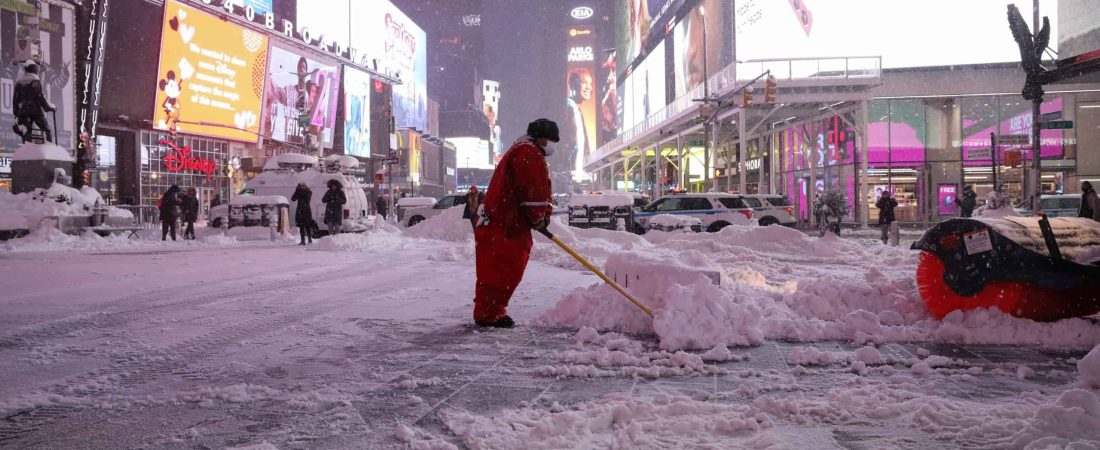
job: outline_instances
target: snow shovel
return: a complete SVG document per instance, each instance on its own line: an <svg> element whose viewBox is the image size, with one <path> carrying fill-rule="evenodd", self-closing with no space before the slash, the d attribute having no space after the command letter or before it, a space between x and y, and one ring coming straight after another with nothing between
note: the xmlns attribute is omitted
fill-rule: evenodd
<svg viewBox="0 0 1100 450"><path fill-rule="evenodd" d="M654 315L652 309L644 305L635 297L614 281L612 280L581 256L548 231L546 227L538 228L539 232L555 243L583 265L624 296L632 303L651 317Z"/></svg>

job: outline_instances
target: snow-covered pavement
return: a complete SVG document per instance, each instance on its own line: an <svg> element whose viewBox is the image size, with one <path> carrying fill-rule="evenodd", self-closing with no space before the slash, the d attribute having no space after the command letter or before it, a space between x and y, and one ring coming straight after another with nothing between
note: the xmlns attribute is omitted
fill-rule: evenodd
<svg viewBox="0 0 1100 450"><path fill-rule="evenodd" d="M266 231L227 238L205 229L196 242L32 236L0 246L0 447L31 448L1024 448L1100 448L1100 349L1100 325L1089 319L1037 325L987 310L933 320L922 310L912 279L916 258L910 251L860 241L809 238L789 229L730 229L715 235L654 235L644 239L620 233L556 229L562 239L625 281L636 270L651 270L644 257L684 270L679 286L634 281L631 290L659 311L652 322L554 246L541 241L509 311L521 326L511 330L484 330L470 325L474 269L468 226L449 212L409 230L385 229L324 239L310 247L266 240ZM722 283L691 282L692 268L714 268Z"/></svg>

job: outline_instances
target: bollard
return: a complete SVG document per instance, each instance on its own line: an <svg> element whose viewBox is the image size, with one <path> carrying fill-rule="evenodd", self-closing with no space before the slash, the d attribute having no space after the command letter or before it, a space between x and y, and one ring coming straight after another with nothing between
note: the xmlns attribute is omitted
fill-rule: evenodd
<svg viewBox="0 0 1100 450"><path fill-rule="evenodd" d="M900 228L896 221L890 224L889 236L891 243L891 245L896 247L900 245Z"/></svg>
<svg viewBox="0 0 1100 450"><path fill-rule="evenodd" d="M276 241L277 231L277 227L275 223L271 223L273 224L269 225L270 239L272 242Z"/></svg>
<svg viewBox="0 0 1100 450"><path fill-rule="evenodd" d="M224 218L221 222L221 228L224 236L228 237L228 220Z"/></svg>

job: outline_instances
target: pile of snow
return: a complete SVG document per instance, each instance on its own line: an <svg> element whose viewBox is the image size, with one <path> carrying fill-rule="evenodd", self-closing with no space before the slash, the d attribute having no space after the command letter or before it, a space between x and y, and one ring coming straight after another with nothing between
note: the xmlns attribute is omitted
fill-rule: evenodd
<svg viewBox="0 0 1100 450"><path fill-rule="evenodd" d="M1077 364L1080 380L1085 386L1095 389L1100 389L1100 345L1097 345L1083 358Z"/></svg>
<svg viewBox="0 0 1100 450"><path fill-rule="evenodd" d="M52 143L44 143L40 144L31 142L28 142L21 145L12 156L13 161L51 160L56 161L73 162L73 158L66 149Z"/></svg>
<svg viewBox="0 0 1100 450"><path fill-rule="evenodd" d="M569 202L569 207L608 207L613 208L623 206L630 207L634 204L634 199L631 195L623 194L576 194L570 197Z"/></svg>
<svg viewBox="0 0 1100 450"><path fill-rule="evenodd" d="M282 169L292 168L296 166L306 166L313 167L317 165L317 158L309 155L294 153L285 153L270 157L265 164L263 170L268 171Z"/></svg>
<svg viewBox="0 0 1100 450"><path fill-rule="evenodd" d="M462 242L473 241L473 229L469 220L463 218L463 213L466 205L460 205L448 209L406 230L406 234L412 237L424 239L430 239L453 242Z"/></svg>
<svg viewBox="0 0 1100 450"><path fill-rule="evenodd" d="M287 197L279 195L239 195L232 198L229 203L232 206L265 205L290 205Z"/></svg>
<svg viewBox="0 0 1100 450"><path fill-rule="evenodd" d="M717 345L754 345L765 339L807 342L826 340L843 340L862 344L892 342L947 342L969 344L1018 344L1068 348L1090 348L1100 341L1100 329L1086 319L1070 319L1046 324L1015 318L996 309L957 311L940 320L933 318L922 301L914 279L918 253L902 247L869 246L830 234L818 239L786 227L728 227L717 233L651 233L642 237L602 230L554 230L571 246L604 270L655 312L653 320L601 281L569 293L537 320L547 326L583 327L656 336L664 349L707 349ZM532 257L564 267L569 267L560 250L537 243ZM721 276L721 285L713 285L705 275L712 270Z"/></svg>
<svg viewBox="0 0 1100 450"><path fill-rule="evenodd" d="M32 192L13 194L6 190L0 190L0 230L37 230L40 224L46 225L42 219L47 217L90 216L96 204L105 205L103 199L96 190L86 186L79 190L54 182L48 189L37 189ZM128 211L108 206L109 223L122 225L132 223L133 215ZM51 221L50 226L54 225Z"/></svg>
<svg viewBox="0 0 1100 450"><path fill-rule="evenodd" d="M700 219L693 217L684 215L660 214L649 219L646 224L647 228L659 231L670 231L693 232L692 227L701 227L702 223Z"/></svg>

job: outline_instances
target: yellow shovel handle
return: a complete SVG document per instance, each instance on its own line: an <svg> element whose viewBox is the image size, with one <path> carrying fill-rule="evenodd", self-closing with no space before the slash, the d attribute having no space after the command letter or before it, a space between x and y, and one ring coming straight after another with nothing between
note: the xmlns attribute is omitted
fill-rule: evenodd
<svg viewBox="0 0 1100 450"><path fill-rule="evenodd" d="M609 278L580 255L562 242L555 236L551 234L545 228L538 230L541 232L590 270L601 278L608 284L619 292L624 296L632 303L642 310L651 317L653 316L653 310L643 304L636 298L617 283Z"/></svg>

